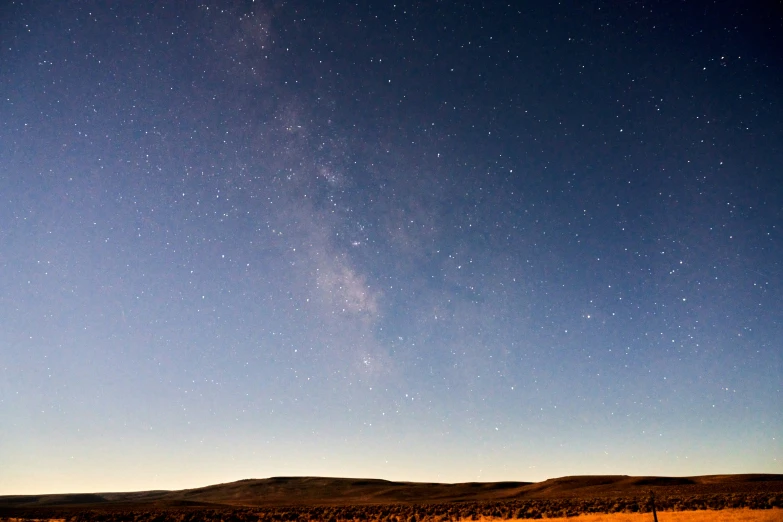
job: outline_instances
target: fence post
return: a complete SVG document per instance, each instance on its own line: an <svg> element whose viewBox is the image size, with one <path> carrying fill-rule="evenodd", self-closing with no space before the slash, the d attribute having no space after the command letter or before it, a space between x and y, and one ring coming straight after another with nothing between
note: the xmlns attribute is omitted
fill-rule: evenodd
<svg viewBox="0 0 783 522"><path fill-rule="evenodd" d="M650 493L650 499L654 521L654 522L658 522L656 509L655 504L655 499L653 490L651 488Z"/></svg>

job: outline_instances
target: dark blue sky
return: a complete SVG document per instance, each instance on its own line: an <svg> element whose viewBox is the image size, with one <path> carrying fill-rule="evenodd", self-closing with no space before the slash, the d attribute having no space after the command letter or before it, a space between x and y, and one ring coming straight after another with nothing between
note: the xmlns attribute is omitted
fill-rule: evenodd
<svg viewBox="0 0 783 522"><path fill-rule="evenodd" d="M200 4L69 2L7 2L0 13L0 494L176 488L273 475L359 476L426 481L537 480L571 474L695 474L783 471L783 298L783 106L783 16L777 5L721 6L704 3L561 2L557 5L486 3L225 2Z"/></svg>

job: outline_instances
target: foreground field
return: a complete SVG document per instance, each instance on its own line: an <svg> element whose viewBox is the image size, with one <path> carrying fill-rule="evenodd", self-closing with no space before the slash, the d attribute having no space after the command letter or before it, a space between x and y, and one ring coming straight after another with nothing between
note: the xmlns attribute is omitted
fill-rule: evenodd
<svg viewBox="0 0 783 522"><path fill-rule="evenodd" d="M783 509L776 508L764 510L734 509L727 509L716 511L709 510L670 512L658 512L658 522L778 522L783 521ZM653 518L651 513L619 513L615 514L591 514L569 517L543 518L549 522L651 522ZM35 520L50 522L68 522L68 519L44 519L4 518L0 517L0 522L28 522ZM516 519L488 517L482 516L476 519L470 518L460 520L459 522L503 522ZM198 516L188 519L192 521L201 520L227 520L223 517L213 518L207 515L200 520ZM138 521L149 520L160 520L154 515L147 519L141 518L134 518ZM317 519L311 519L306 522L321 522ZM78 516L70 520L81 520ZM229 516L228 520L232 520Z"/></svg>
<svg viewBox="0 0 783 522"><path fill-rule="evenodd" d="M61 518L35 517L0 517L0 522L119 522L123 521L146 522L200 522L205 521L228 522L400 522L515 522L519 517L480 515L474 514L468 517L418 513L407 516L367 517L365 513L357 512L353 518L335 518L333 513L326 512L320 515L312 513L306 516L289 512L268 513L254 512L221 512L206 510L199 510L186 513L139 512L111 513L82 512ZM672 511L659 511L658 522L783 522L783 508L763 509L727 509L718 510ZM642 513L615 513L611 514L599 513L565 516L544 515L538 514L532 518L554 522L653 522L652 512Z"/></svg>
<svg viewBox="0 0 783 522"><path fill-rule="evenodd" d="M783 522L783 509L756 510L742 509L726 509L718 511L702 511L658 512L658 522ZM566 518L550 518L545 520L553 522L649 522L653 520L652 513L636 513L634 514L592 514Z"/></svg>

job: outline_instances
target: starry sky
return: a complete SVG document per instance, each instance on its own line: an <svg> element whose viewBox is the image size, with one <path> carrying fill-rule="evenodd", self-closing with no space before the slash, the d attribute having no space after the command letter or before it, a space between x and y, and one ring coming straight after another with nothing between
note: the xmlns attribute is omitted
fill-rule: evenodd
<svg viewBox="0 0 783 522"><path fill-rule="evenodd" d="M256 477L303 475L366 477L420 481L537 480L573 474L688 475L754 472L783 473L783 63L783 16L776 2L438 2L237 1L233 2L65 2L5 2L0 9L0 494L175 489Z"/></svg>

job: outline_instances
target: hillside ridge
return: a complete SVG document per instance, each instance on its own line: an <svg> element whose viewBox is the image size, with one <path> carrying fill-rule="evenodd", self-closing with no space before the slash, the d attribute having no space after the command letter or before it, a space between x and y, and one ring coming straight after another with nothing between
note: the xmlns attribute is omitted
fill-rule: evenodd
<svg viewBox="0 0 783 522"><path fill-rule="evenodd" d="M645 496L652 490L658 494L675 495L750 493L761 490L783 493L783 474L739 474L679 477L608 475L567 476L536 482L509 481L497 482L434 483L394 481L368 478L302 477L273 477L262 479L248 479L181 490L160 490L129 492L17 495L0 496L0 507L26 508L66 506L70 507L147 506L157 508L179 506L231 506L344 505L459 502L470 501L494 501L523 499L583 498Z"/></svg>

